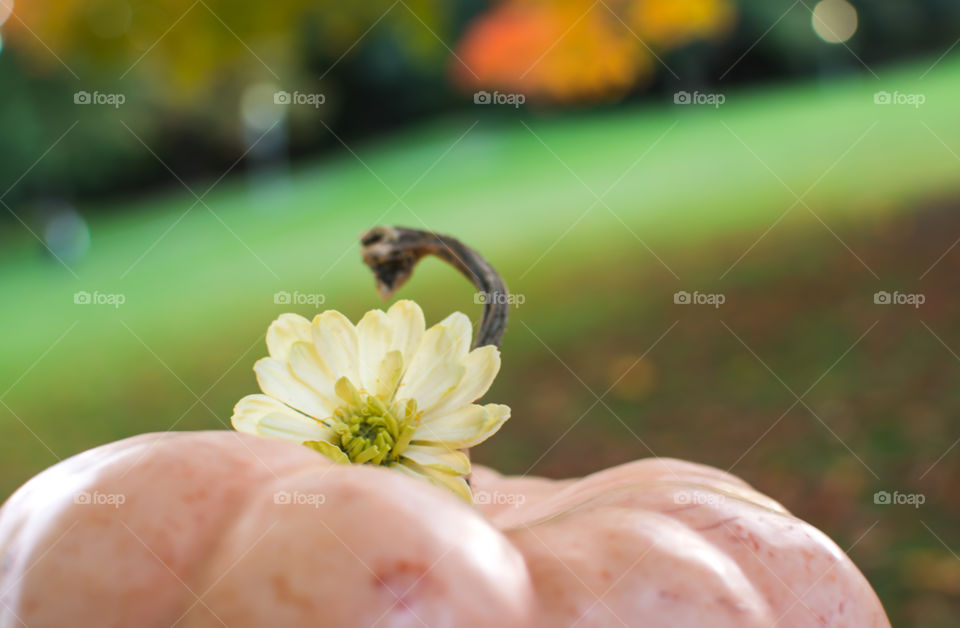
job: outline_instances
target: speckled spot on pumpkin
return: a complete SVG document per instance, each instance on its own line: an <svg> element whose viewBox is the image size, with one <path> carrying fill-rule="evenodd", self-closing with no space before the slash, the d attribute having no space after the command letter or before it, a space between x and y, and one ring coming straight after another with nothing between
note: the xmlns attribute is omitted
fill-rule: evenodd
<svg viewBox="0 0 960 628"><path fill-rule="evenodd" d="M270 582L276 600L281 603L291 605L304 610L309 611L314 609L315 605L310 597L297 593L292 587L287 577L282 572L271 575Z"/></svg>
<svg viewBox="0 0 960 628"><path fill-rule="evenodd" d="M386 568L376 570L374 576L375 581L382 586L389 585L391 580L401 579L412 576L419 578L425 575L428 570L428 566L423 563L416 563L405 560L398 560Z"/></svg>
<svg viewBox="0 0 960 628"><path fill-rule="evenodd" d="M374 567L373 584L375 588L384 592L390 599L391 603L395 601L400 606L406 605L413 597L441 595L444 589L443 583L431 576L430 565L424 562L400 559L382 566Z"/></svg>
<svg viewBox="0 0 960 628"><path fill-rule="evenodd" d="M706 531L718 528L721 526L725 526L730 523L737 520L740 517L734 516L729 518L723 519L713 524L706 526L696 528L697 531Z"/></svg>
<svg viewBox="0 0 960 628"><path fill-rule="evenodd" d="M680 597L676 592L661 590L658 593L658 597L663 600L667 600L671 602L675 602L679 601Z"/></svg>
<svg viewBox="0 0 960 628"><path fill-rule="evenodd" d="M181 501L186 504L191 504L209 499L209 492L206 488L202 487L194 491L181 495Z"/></svg>

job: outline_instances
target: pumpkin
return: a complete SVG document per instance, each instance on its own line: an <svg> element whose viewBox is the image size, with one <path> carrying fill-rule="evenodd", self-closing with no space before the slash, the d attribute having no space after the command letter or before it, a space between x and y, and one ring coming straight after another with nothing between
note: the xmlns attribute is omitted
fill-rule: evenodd
<svg viewBox="0 0 960 628"><path fill-rule="evenodd" d="M889 626L879 601L860 572L831 540L734 476L708 467L669 459L643 459L575 480L505 477L475 465L472 475L476 507L433 485L381 467L337 464L296 443L228 432L141 435L80 454L48 469L22 487L0 511L0 626L50 627L347 626L704 626L759 627L821 626L858 628Z"/></svg>
<svg viewBox="0 0 960 628"><path fill-rule="evenodd" d="M239 403L234 426L265 435L250 409L269 408L259 415L275 437L305 426L312 438L301 442L230 432L147 434L99 447L61 462L28 481L0 510L0 627L301 626L688 626L890 626L879 602L861 573L829 538L731 474L671 458L641 460L570 480L499 476L457 451L496 431L510 413L506 406L472 406L443 429L443 408L473 401L472 393L450 393L434 406L417 411L418 396L402 401L377 389L404 390L406 350L390 350L389 335L378 335L385 357L373 375L339 376L326 383L347 405L324 421L285 399L256 396ZM432 253L452 263L488 295L507 295L503 281L477 253L451 238L414 230L380 229L364 235L364 254L385 297L406 281L420 257ZM472 358L466 358L469 326L462 314L424 334L421 346L440 347L435 365L417 349L411 365L426 363L426 374L451 369L469 379L472 365L486 363L482 382L469 380L466 391L486 391L507 318L505 299L487 299ZM336 314L315 319L316 347L297 338L309 337L310 323L282 318L268 335L267 384L285 378L286 362L273 354L295 356L329 346L350 373L356 369L326 334L353 329ZM390 331L388 314L372 314L373 329ZM406 304L396 314L403 320L420 320ZM439 452L430 435L442 434L449 450ZM335 370L321 359L309 368ZM360 362L370 358L361 336Z"/></svg>

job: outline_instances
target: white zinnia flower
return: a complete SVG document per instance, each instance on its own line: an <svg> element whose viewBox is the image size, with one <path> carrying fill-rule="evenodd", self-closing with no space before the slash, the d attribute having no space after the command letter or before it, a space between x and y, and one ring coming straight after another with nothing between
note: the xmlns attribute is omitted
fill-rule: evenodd
<svg viewBox="0 0 960 628"><path fill-rule="evenodd" d="M237 431L297 441L341 463L381 464L426 479L472 501L471 492L463 476L470 472L470 460L462 450L486 440L509 418L510 408L499 404L477 405L473 403L488 390L500 367L499 349L491 345L470 350L472 329L469 319L458 311L426 331L422 309L413 301L399 301L387 311L370 310L355 327L343 314L332 310L317 315L312 322L296 314L284 314L272 323L265 337L270 357L259 360L254 367L263 394L245 396L235 407L232 422Z"/></svg>

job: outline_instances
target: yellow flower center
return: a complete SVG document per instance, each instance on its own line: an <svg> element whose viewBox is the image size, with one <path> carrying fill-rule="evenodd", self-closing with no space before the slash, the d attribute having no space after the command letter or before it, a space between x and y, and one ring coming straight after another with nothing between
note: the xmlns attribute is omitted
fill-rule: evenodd
<svg viewBox="0 0 960 628"><path fill-rule="evenodd" d="M358 392L347 378L342 378L335 384L335 392L347 404L336 409L332 417L322 422L332 429L336 436L333 444L310 440L304 444L325 454L337 461L345 463L387 465L396 463L403 452L409 445L420 419L416 401L412 399L388 402L376 396Z"/></svg>

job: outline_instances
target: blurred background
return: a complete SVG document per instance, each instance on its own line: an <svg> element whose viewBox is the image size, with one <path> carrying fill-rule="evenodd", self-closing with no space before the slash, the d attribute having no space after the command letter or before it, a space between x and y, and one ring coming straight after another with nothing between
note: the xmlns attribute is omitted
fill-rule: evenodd
<svg viewBox="0 0 960 628"><path fill-rule="evenodd" d="M960 4L949 0L500 0L372 0L361 3L297 0L250 3L208 0L0 0L0 325L0 498L42 469L86 448L147 431L228 428L233 403L257 388L251 365L265 353L264 331L280 312L336 308L355 318L380 303L359 254L358 234L379 223L451 233L486 254L518 297L503 347L504 367L488 399L512 405L514 419L474 457L507 473L568 477L648 455L678 457L730 469L833 537L865 572L897 626L956 626L960 617L960 508L955 481L960 473L960 275L960 124ZM470 284L432 259L398 295L424 304L430 324L457 308L479 319Z"/></svg>

